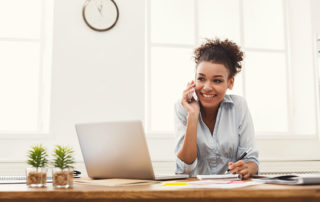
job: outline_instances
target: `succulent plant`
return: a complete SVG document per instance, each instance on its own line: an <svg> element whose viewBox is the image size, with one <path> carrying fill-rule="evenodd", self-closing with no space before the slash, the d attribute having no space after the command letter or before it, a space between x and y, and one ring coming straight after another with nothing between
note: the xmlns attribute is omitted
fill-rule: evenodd
<svg viewBox="0 0 320 202"><path fill-rule="evenodd" d="M27 164L31 165L33 167L38 168L45 167L48 163L48 155L46 149L41 145L34 145L36 146L32 146L32 149L28 151L28 153L27 158L28 156Z"/></svg>
<svg viewBox="0 0 320 202"><path fill-rule="evenodd" d="M63 169L68 168L73 168L74 161L74 157L73 156L74 152L73 149L67 146L63 146L57 145L54 151L53 157L54 156L53 162L53 166L59 168L63 170Z"/></svg>

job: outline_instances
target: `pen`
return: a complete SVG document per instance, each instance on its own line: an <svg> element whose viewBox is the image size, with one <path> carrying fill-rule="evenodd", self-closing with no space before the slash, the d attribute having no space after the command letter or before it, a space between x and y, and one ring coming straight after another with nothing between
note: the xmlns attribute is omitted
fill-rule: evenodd
<svg viewBox="0 0 320 202"><path fill-rule="evenodd" d="M248 150L241 155L237 161L241 160L246 156L250 149ZM231 170L229 169L225 172L227 173Z"/></svg>

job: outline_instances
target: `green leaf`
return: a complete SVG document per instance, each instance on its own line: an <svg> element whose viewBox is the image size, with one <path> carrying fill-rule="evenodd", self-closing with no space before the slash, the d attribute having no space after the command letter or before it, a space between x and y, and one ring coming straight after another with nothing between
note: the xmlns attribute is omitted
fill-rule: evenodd
<svg viewBox="0 0 320 202"><path fill-rule="evenodd" d="M31 147L31 150L28 151L27 158L28 156L27 164L31 165L33 167L37 168L41 167L45 167L48 163L48 157L46 149L40 144L41 145L36 145Z"/></svg>
<svg viewBox="0 0 320 202"><path fill-rule="evenodd" d="M54 158L53 163L52 161L53 166L59 168L63 170L63 169L68 168L73 168L73 164L75 163L73 155L74 155L74 151L70 147L66 146L63 146L57 145L54 151L54 155L53 153Z"/></svg>

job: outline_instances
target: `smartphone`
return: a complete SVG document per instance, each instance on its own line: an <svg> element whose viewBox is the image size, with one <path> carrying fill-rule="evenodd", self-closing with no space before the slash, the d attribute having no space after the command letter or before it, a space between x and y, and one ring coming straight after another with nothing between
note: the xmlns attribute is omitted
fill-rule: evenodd
<svg viewBox="0 0 320 202"><path fill-rule="evenodd" d="M193 92L188 94L188 102L190 103L192 100L193 97L197 102L198 100L198 98L195 92L196 91Z"/></svg>

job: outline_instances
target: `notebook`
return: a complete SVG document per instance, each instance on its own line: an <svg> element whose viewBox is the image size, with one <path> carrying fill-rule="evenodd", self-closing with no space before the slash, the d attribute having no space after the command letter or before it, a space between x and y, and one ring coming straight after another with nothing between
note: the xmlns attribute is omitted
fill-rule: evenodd
<svg viewBox="0 0 320 202"><path fill-rule="evenodd" d="M241 180L242 178L243 177L239 174L218 174L216 175L197 175L197 178L201 180L230 180L234 181L237 180Z"/></svg>
<svg viewBox="0 0 320 202"><path fill-rule="evenodd" d="M12 176L0 176L0 184L25 184L26 182L26 176L16 176L10 175ZM77 170L74 170L73 174L73 178L80 178L81 172ZM51 183L52 181L52 176L47 176L47 183Z"/></svg>
<svg viewBox="0 0 320 202"><path fill-rule="evenodd" d="M254 180L268 184L277 184L296 185L315 185L320 184L320 174L300 174L298 175L288 175L268 176L254 176Z"/></svg>
<svg viewBox="0 0 320 202"><path fill-rule="evenodd" d="M26 176L0 176L0 184L25 184L26 182ZM52 181L52 177L47 177L47 183L51 183Z"/></svg>
<svg viewBox="0 0 320 202"><path fill-rule="evenodd" d="M185 174L173 175L159 175L155 176L153 169L143 128L141 121L119 121L117 122L108 122L92 123L76 124L76 130L81 150L89 178L90 177L95 179L108 178L144 179L157 180L184 179L190 176Z"/></svg>

